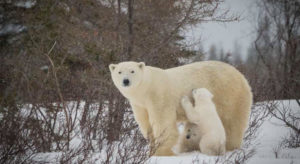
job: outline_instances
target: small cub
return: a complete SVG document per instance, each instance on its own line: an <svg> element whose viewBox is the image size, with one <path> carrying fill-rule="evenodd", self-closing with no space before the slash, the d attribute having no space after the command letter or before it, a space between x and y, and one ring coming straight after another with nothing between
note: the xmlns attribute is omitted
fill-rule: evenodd
<svg viewBox="0 0 300 164"><path fill-rule="evenodd" d="M190 151L199 150L203 153L209 155L222 155L225 153L225 149L226 137L224 128L216 110L216 108L212 100L213 96L212 93L205 88L201 88L199 89L193 89L192 94L195 102L194 106L187 96L183 96L181 103L186 113L189 122L185 124L185 128L183 133L179 137L177 146L178 150L178 153L188 152Z"/></svg>

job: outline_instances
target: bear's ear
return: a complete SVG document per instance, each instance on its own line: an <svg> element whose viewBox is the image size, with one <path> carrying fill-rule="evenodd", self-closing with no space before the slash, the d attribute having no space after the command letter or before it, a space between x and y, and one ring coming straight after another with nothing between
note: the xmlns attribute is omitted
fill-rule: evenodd
<svg viewBox="0 0 300 164"><path fill-rule="evenodd" d="M138 65L139 68L143 69L145 67L145 63L143 62L139 62Z"/></svg>
<svg viewBox="0 0 300 164"><path fill-rule="evenodd" d="M117 65L115 64L110 64L109 67L110 71L113 72Z"/></svg>

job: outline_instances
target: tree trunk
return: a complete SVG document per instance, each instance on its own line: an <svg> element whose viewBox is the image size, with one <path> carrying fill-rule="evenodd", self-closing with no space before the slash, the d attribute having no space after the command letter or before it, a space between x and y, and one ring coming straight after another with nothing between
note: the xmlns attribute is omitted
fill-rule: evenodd
<svg viewBox="0 0 300 164"><path fill-rule="evenodd" d="M134 41L133 32L133 0L128 0L128 23L127 21L128 25L128 41L127 52L125 60L132 60L132 56L133 56L132 54Z"/></svg>

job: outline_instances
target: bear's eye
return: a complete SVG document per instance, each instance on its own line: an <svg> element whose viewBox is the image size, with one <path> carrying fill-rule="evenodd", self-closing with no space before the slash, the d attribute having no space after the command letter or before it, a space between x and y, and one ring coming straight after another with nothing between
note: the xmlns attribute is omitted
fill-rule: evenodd
<svg viewBox="0 0 300 164"><path fill-rule="evenodd" d="M117 73L121 74L123 72L120 71Z"/></svg>
<svg viewBox="0 0 300 164"><path fill-rule="evenodd" d="M133 69L131 72L132 73L134 73Z"/></svg>

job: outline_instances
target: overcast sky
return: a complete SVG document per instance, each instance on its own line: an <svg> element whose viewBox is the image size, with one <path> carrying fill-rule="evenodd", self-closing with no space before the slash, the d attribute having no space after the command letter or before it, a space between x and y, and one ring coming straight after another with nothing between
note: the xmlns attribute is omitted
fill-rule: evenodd
<svg viewBox="0 0 300 164"><path fill-rule="evenodd" d="M253 31L255 25L254 21L257 8L256 10L255 4L255 0L225 0L225 3L223 3L222 8L228 8L232 14L237 14L241 16L241 20L239 21L227 23L220 23L212 22L204 23L193 28L188 30L186 34L187 39L192 41L201 38L201 41L204 51L208 51L209 47L214 44L219 48L223 46L224 52L232 52L234 48L234 43L237 42L240 46L241 51L243 57L245 57L247 53L247 50L254 38L255 34Z"/></svg>

